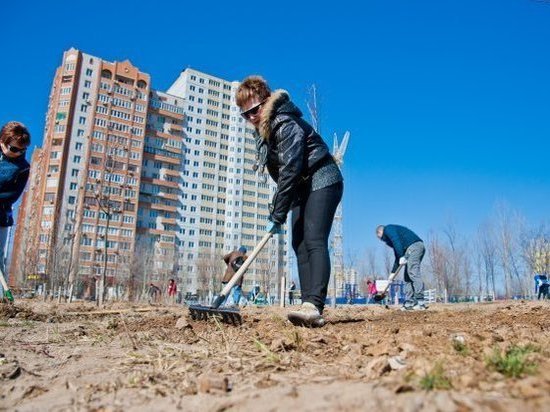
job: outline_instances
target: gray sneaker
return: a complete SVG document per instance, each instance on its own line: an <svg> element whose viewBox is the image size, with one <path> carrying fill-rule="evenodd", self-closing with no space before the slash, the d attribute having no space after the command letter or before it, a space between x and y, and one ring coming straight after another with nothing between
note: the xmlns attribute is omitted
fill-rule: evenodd
<svg viewBox="0 0 550 412"><path fill-rule="evenodd" d="M299 310L289 312L287 316L289 321L295 326L314 327L321 327L325 325L325 321L324 319L315 305L309 302L304 302L301 306Z"/></svg>
<svg viewBox="0 0 550 412"><path fill-rule="evenodd" d="M418 303L413 306L412 306L411 310L416 311L427 310L428 308L424 303L418 302Z"/></svg>
<svg viewBox="0 0 550 412"><path fill-rule="evenodd" d="M424 302L419 301L413 304L405 304L401 307L401 311L416 311L427 310L428 308L424 303Z"/></svg>
<svg viewBox="0 0 550 412"><path fill-rule="evenodd" d="M408 311L412 310L415 305L415 303L411 301L406 301L402 306L400 309L402 311Z"/></svg>

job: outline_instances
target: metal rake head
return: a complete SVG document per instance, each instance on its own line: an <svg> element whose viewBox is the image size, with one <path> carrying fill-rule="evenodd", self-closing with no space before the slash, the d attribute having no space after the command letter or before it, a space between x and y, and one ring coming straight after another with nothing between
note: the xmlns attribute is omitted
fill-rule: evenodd
<svg viewBox="0 0 550 412"><path fill-rule="evenodd" d="M225 323L237 326L242 324L242 318L240 313L238 309L217 309L207 306L197 305L193 305L189 307L189 314L192 320L201 321L205 321L211 318L215 318L224 323Z"/></svg>
<svg viewBox="0 0 550 412"><path fill-rule="evenodd" d="M379 302L385 299L387 295L386 293L376 293L373 298L375 302Z"/></svg>

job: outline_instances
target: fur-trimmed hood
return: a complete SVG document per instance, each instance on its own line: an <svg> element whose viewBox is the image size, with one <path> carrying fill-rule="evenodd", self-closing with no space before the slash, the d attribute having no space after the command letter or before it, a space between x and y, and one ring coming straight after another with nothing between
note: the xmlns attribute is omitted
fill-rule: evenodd
<svg viewBox="0 0 550 412"><path fill-rule="evenodd" d="M297 117L302 117L302 113L297 106L293 104L287 91L280 89L275 91L274 91L265 103L262 110L258 132L266 142L270 138L272 131L277 123L276 117L281 114L291 114Z"/></svg>

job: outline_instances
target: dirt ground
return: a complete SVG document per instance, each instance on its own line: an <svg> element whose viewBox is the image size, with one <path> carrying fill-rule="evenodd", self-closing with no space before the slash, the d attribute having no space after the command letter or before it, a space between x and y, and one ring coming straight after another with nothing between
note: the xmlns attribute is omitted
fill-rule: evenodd
<svg viewBox="0 0 550 412"><path fill-rule="evenodd" d="M106 308L120 313L100 314L94 306L81 304L61 305L19 300L13 305L0 305L0 410L113 411L187 410L200 411L287 411L291 410L310 411L398 410L409 411L550 411L550 304L546 302L505 302L465 305L434 305L426 312L404 312L378 305L344 307L326 310L327 325L321 329L295 328L286 321L284 309L269 307L243 309L244 324L238 328L213 321L190 321L185 306L158 307L115 305ZM512 348L523 348L525 369L510 377L490 363L489 359Z"/></svg>

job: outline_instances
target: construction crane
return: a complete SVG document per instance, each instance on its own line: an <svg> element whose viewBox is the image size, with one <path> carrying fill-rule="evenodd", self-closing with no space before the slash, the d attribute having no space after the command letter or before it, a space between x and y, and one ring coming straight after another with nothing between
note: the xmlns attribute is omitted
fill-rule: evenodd
<svg viewBox="0 0 550 412"><path fill-rule="evenodd" d="M333 278L333 296L332 305L335 306L337 291L341 291L343 293L345 283L343 249L343 229L342 225L343 215L342 201L337 208L334 219L333 224L332 251L333 257L332 255L333 268L332 272ZM347 148L350 136L350 132L346 131L341 141L339 142L337 134L334 134L333 147L333 156L338 166L342 169L344 156Z"/></svg>
<svg viewBox="0 0 550 412"><path fill-rule="evenodd" d="M336 210L332 228L331 254L333 287L332 288L332 306L335 307L337 294L339 290L343 296L345 281L343 252L342 203L340 203ZM318 134L320 134L320 112L319 101L317 97L317 89L314 83L308 90L309 97L307 102L307 106L311 117L312 125ZM350 132L346 131L341 141L339 142L337 134L334 134L333 147L332 154L338 166L342 169L344 156L347 148L350 136Z"/></svg>

